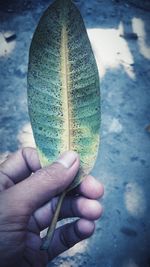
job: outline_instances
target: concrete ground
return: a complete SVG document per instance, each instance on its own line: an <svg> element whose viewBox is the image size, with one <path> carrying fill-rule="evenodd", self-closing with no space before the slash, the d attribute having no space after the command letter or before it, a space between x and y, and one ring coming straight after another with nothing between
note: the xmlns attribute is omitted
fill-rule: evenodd
<svg viewBox="0 0 150 267"><path fill-rule="evenodd" d="M105 195L103 199L104 213L103 218L97 222L96 232L92 238L81 243L60 256L48 266L73 267L81 266L92 267L150 267L150 261L150 186L150 79L150 15L148 11L150 7L149 1L93 0L79 1L75 0L83 16L98 64L101 82L102 114L101 139L101 149L93 173L105 185ZM20 146L34 145L27 111L26 80L29 45L38 20L50 1L46 0L16 1L5 0L0 2L0 89L1 109L0 150L1 162L10 153L17 150Z"/></svg>

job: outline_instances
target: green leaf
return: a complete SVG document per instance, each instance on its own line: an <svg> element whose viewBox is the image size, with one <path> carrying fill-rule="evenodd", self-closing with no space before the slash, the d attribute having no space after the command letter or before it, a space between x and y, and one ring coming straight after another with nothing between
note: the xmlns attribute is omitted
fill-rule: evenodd
<svg viewBox="0 0 150 267"><path fill-rule="evenodd" d="M28 102L29 112L34 136L42 167L56 160L60 154L67 150L73 150L79 153L81 164L80 170L74 182L69 189L71 189L79 184L86 174L88 174L94 165L98 150L99 144L100 114L100 100L99 77L96 63L84 24L81 16L75 5L69 0L57 0L49 7L43 15L38 25L34 34L30 49L28 73Z"/></svg>

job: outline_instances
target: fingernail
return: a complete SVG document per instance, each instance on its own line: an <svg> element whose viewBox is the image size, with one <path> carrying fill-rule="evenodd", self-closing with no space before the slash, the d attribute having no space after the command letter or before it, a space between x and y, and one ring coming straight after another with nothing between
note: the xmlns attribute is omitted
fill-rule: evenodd
<svg viewBox="0 0 150 267"><path fill-rule="evenodd" d="M58 162L62 164L65 168L70 168L74 163L78 157L77 153L73 151L69 151L65 152L60 156L56 162Z"/></svg>

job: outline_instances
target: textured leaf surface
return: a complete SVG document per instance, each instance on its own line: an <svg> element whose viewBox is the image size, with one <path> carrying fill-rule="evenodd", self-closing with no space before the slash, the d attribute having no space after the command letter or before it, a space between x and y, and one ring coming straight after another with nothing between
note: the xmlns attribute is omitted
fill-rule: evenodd
<svg viewBox="0 0 150 267"><path fill-rule="evenodd" d="M95 60L82 18L78 10L70 0L57 0L48 8L42 17L34 34L30 50L28 74L28 104L30 117L33 131L39 155L42 166L46 165L56 160L61 153L67 150L73 150L78 152L80 156L81 164L80 172L76 179L74 186L78 184L84 175L88 173L92 168L97 155L99 144L100 112L100 101L99 78L98 72Z"/></svg>

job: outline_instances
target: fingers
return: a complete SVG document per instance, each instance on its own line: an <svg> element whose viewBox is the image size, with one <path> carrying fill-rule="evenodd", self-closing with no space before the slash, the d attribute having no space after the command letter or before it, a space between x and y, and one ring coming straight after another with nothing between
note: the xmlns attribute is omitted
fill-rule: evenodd
<svg viewBox="0 0 150 267"><path fill-rule="evenodd" d="M90 175L88 175L82 183L77 187L73 190L72 190L71 194L79 194L91 199L97 199L103 196L104 192L104 188L102 184L92 176Z"/></svg>
<svg viewBox="0 0 150 267"><path fill-rule="evenodd" d="M62 208L60 214L60 219L72 217L79 217L84 218L90 220L97 220L100 216L102 212L102 208L100 204L97 200L94 200L88 199L84 197L77 197L75 198L68 198L64 200L64 205L63 203Z"/></svg>
<svg viewBox="0 0 150 267"><path fill-rule="evenodd" d="M95 225L93 221L91 221L83 219L79 219L78 221L71 223L65 225L57 229L56 229L53 240L48 252L49 254L49 260L51 260L59 254L70 248L80 241L89 237L93 234L95 227ZM57 247L56 245L57 243Z"/></svg>
<svg viewBox="0 0 150 267"><path fill-rule="evenodd" d="M90 220L96 220L101 216L102 212L102 208L100 204L97 200L91 200L84 197L66 197L63 202L59 218L59 220L62 219L72 217L77 217L84 218ZM55 210L58 199L59 198L55 198L49 203L48 203L36 211L35 211L34 215L34 219L35 219L40 231L48 227L49 226Z"/></svg>
<svg viewBox="0 0 150 267"><path fill-rule="evenodd" d="M23 148L12 155L5 161L0 165L0 172L1 172L6 176L11 179L13 183L17 183L26 178L33 172L34 172L41 168L38 156L36 149L32 148Z"/></svg>
<svg viewBox="0 0 150 267"><path fill-rule="evenodd" d="M64 153L58 161L49 166L39 170L28 178L7 190L3 192L6 197L7 194L7 201L11 207L14 214L14 207L15 209L15 213L18 208L21 212L31 213L43 205L56 195L65 190L73 180L79 168L79 159L78 155L74 152L69 151ZM11 204L12 200L13 198L13 203Z"/></svg>
<svg viewBox="0 0 150 267"><path fill-rule="evenodd" d="M93 176L89 175L82 183L75 192L79 192L83 195L76 197L72 195L68 195L64 200L62 206L59 219L70 217L80 217L88 219L94 220L98 219L102 212L102 208L99 203L95 200L103 196L104 190L103 185L94 178ZM58 201L58 197L56 197L46 204L37 210L35 211L34 216L40 229L41 230L42 230L49 226L55 210ZM73 192L75 191L74 189Z"/></svg>

